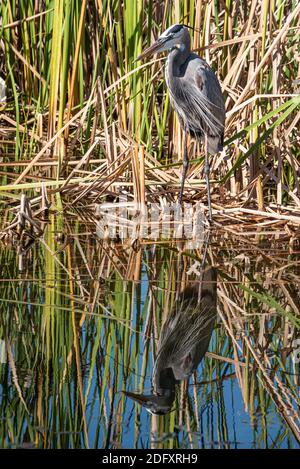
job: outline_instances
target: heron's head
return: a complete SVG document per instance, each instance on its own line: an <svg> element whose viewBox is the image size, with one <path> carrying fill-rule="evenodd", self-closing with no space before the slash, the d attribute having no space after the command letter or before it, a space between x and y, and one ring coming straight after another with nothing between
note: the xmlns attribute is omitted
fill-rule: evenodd
<svg viewBox="0 0 300 469"><path fill-rule="evenodd" d="M183 47L187 46L189 47L190 42L190 38L189 33L187 27L181 24L176 24L171 26L160 35L156 42L153 43L150 47L145 50L138 56L136 60L141 60L156 53L160 53L167 50L169 51L175 48L180 49Z"/></svg>
<svg viewBox="0 0 300 469"><path fill-rule="evenodd" d="M126 396L138 403L142 406L145 407L148 412L154 415L164 415L170 412L174 398L173 394L169 395L161 396L152 394L147 396L148 395L137 394L125 391L122 391Z"/></svg>

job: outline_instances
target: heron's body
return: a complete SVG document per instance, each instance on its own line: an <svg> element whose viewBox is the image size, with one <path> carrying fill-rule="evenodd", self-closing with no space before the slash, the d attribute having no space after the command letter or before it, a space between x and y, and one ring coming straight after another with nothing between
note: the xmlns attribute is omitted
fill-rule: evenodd
<svg viewBox="0 0 300 469"><path fill-rule="evenodd" d="M214 154L223 149L223 145L225 112L224 101L219 83L214 72L204 60L196 54L190 52L190 36L186 29L184 47L179 48L175 48L169 53L165 69L165 76L166 82L169 92L171 103L178 116L182 128L192 135L191 136L199 140L203 141L206 132L208 138L208 149L209 153Z"/></svg>
<svg viewBox="0 0 300 469"><path fill-rule="evenodd" d="M220 85L215 73L203 59L191 51L189 31L185 25L176 24L167 29L158 39L158 40L137 58L140 59L156 52L169 51L165 71L165 77L172 105L176 112L184 132L184 153L182 181L179 199L181 204L186 175L189 162L186 140L186 132L200 141L204 141L205 151L205 172L208 194L209 220L212 218L209 179L209 166L208 153L214 154L222 150L223 144L225 117L225 107Z"/></svg>

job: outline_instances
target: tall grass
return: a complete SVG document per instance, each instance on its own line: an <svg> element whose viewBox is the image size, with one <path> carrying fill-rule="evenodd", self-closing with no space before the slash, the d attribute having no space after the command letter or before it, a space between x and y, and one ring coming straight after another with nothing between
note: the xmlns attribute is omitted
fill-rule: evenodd
<svg viewBox="0 0 300 469"><path fill-rule="evenodd" d="M48 224L44 240L28 253L27 264L20 279L15 250L1 250L0 313L0 336L2 347L0 370L0 447L15 447L26 443L39 447L139 447L172 448L225 447L297 447L299 440L299 367L293 363L293 340L299 336L299 263L296 245L294 251L273 236L266 248L259 242L229 238L220 244L217 233L212 237L208 255L211 262L218 264L219 316L207 356L189 383L182 383L178 388L173 412L165 416L150 416L122 394L122 390L147 392L151 386L151 375L161 326L174 302L177 290L186 282L197 281L195 274L186 275L198 255L184 256L185 273L178 277L181 253L175 247L147 246L135 252L121 245L104 246L86 231L87 226L67 218L63 229L67 244L57 237L54 224ZM249 436L252 421L253 439Z"/></svg>
<svg viewBox="0 0 300 469"><path fill-rule="evenodd" d="M7 87L7 98L0 103L0 168L1 222L7 229L23 191L30 196L47 190L53 206L48 211L48 223L44 236L38 236L33 248L22 254L21 233L7 230L0 239L17 250L0 248L0 346L6 349L0 365L0 447L10 447L29 443L39 447L227 447L238 446L239 438L232 421L237 380L245 411L253 423L253 446L297 446L299 439L298 371L292 360L292 339L299 335L299 262L297 258L299 227L299 138L300 98L294 82L300 76L298 55L300 7L296 0L211 1L207 0L176 0L172 2L99 0L26 2L21 0L2 0L0 7L0 74ZM180 254L184 259L185 273L195 260L202 261L200 249L190 253L174 245L163 247L151 240L140 250L139 240L131 247L116 243L111 245L90 235L95 232L95 202L107 197L115 201L124 191L131 201L173 201L178 195L183 141L179 124L171 108L163 75L164 58L154 59L148 64L132 63L139 53L173 22L183 22L194 27L192 47L210 63L221 81L227 108L225 151L212 160L213 204L216 228L208 255L211 262L219 266L219 322L202 368L188 384L182 382L176 397L176 410L165 417L148 417L120 393L121 389L141 391L151 386L150 377L161 325L174 302L179 286L192 279L178 278ZM206 199L202 177L203 157L201 148L190 139L189 150L192 163L186 188L193 201ZM269 416L276 415L279 421L278 434L269 436ZM232 382L230 402L222 386ZM45 225L44 212L37 214L38 222Z"/></svg>
<svg viewBox="0 0 300 469"><path fill-rule="evenodd" d="M138 54L173 22L184 22L195 28L192 45L214 68L222 84L227 110L225 160L217 156L212 163L213 175L220 182L213 185L217 193L223 185L228 195L256 201L259 208L274 201L280 206L289 202L299 207L299 103L293 83L299 76L298 46L300 10L297 0L287 2L262 0L223 3L203 0L165 2L127 0L122 3L114 1L46 1L42 4L15 0L2 0L1 5L0 38L1 77L5 79L8 91L7 102L1 114L2 126L6 129L0 134L1 174L4 185L25 182L35 185L42 179L66 179L77 162L84 161L76 171L79 176L82 170L92 172L103 159L109 166L127 146L134 160L135 145L143 146L146 157L170 164L180 160L182 152L181 130L176 117L171 109L163 76L164 57L148 66L132 63ZM112 180L132 179L131 172L124 168ZM175 181L179 179L180 165L168 168ZM190 142L190 153L195 157L202 155L194 142ZM190 170L190 182L199 174L199 162ZM96 137L101 139L86 156Z"/></svg>

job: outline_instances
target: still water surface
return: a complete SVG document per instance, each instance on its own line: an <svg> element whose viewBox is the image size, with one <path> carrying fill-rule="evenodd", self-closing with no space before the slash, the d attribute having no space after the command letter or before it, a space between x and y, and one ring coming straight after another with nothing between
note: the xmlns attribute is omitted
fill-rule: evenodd
<svg viewBox="0 0 300 469"><path fill-rule="evenodd" d="M212 230L205 263L215 266L218 271L218 301L217 316L207 354L189 380L176 385L175 399L170 413L162 416L152 415L121 392L151 393L151 378L161 329L178 295L186 286L199 284L203 249L186 249L184 242L109 243L98 239L92 225L84 225L73 217L59 221L51 219L43 235L21 258L17 246L1 246L0 383L0 447L82 448L298 448L300 440L299 395L299 359L300 297L299 245L278 234L237 236L220 228Z"/></svg>

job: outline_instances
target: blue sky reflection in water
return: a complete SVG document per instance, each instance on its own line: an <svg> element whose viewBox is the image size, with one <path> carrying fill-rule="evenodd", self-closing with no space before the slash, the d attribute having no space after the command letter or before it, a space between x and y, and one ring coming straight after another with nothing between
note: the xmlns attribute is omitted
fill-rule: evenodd
<svg viewBox="0 0 300 469"><path fill-rule="evenodd" d="M144 409L129 399L126 400L126 405L123 417L123 429L122 448L129 448L136 447L143 448L169 446L171 441L173 447L189 448L299 448L299 444L283 420L271 399L267 397L267 408L261 410L258 398L253 400L254 407L246 410L239 384L235 374L235 367L231 364L220 368L220 374L215 370L212 374L212 385L205 380L205 372L212 362L219 363L213 358L206 357L200 365L197 372L197 383L196 388L200 405L198 411L200 422L200 430L191 431L184 421L175 428L174 432L161 434L151 432L151 419L160 417L152 416ZM144 393L148 395L151 391L151 375L153 367L153 362L151 356L144 383ZM144 305L148 292L148 279L145 272L141 279L141 304ZM141 336L139 344L139 370L141 370L144 353L143 341ZM188 397L192 405L194 405L194 385L190 378L188 390ZM217 349L218 337L214 331L208 351L212 352ZM129 375L130 391L136 391L134 384L137 373L133 371ZM92 419L90 433L95 436L98 419ZM223 330L220 318L217 318L216 330ZM133 312L136 316L136 307ZM230 338L225 339L230 342Z"/></svg>
<svg viewBox="0 0 300 469"><path fill-rule="evenodd" d="M214 384L212 393L202 393L201 388L211 386L207 385L199 386L197 391L201 397L199 413L202 419L201 432L191 432L195 448L299 448L299 444L291 432L287 428L272 401L264 415L258 410L251 415L245 409L240 389L236 377L232 376L222 381L222 384ZM161 440L169 443L173 438L180 444L174 447L190 448L188 429L184 423L173 434L160 436L150 433L152 416L144 409L127 399L123 422L123 431L122 448L132 448L137 433L138 448L149 448L153 441L153 448ZM197 374L198 382L201 383L203 370L214 359L205 358L203 362L199 367ZM93 442L98 424L98 415L91 418L91 425L89 433ZM219 426L222 419L226 420L227 439L223 439L218 437ZM151 374L148 370L144 389L150 392L151 386ZM215 398L215 391L222 386L222 402ZM215 338L214 333L208 351L214 350ZM189 396L193 400L193 386L190 379ZM234 373L234 366L228 366L227 375ZM142 361L143 349L140 351L140 366ZM136 410L138 414L138 425L136 425Z"/></svg>
<svg viewBox="0 0 300 469"><path fill-rule="evenodd" d="M43 245L34 246L27 263L28 271L19 274L16 251L1 250L2 262L1 305L0 339L5 342L7 358L0 366L1 379L0 394L0 447L14 447L29 444L41 447L86 447L111 448L299 448L295 434L299 420L299 366L294 366L292 344L299 331L297 311L299 296L297 287L299 256L282 247L260 245L258 254L256 247L230 240L225 244L214 239L207 258L218 267L218 289L219 313L207 355L198 368L196 376L190 378L188 387L184 382L177 386L173 412L165 416L153 416L122 394L121 390L150 393L153 364L154 329L158 333L174 302L178 281L179 251L176 246L145 247L134 253L130 247L101 247L95 238L81 238L81 248L89 262L89 273L75 242L70 241L74 281L71 294L69 276L57 264L55 275L46 268L52 261ZM187 277L188 269L199 256L199 252L188 251L184 257L184 283L198 281L195 276ZM68 267L67 257L63 251L58 260ZM86 404L85 425L82 411ZM24 402L29 410L29 418L25 410Z"/></svg>

